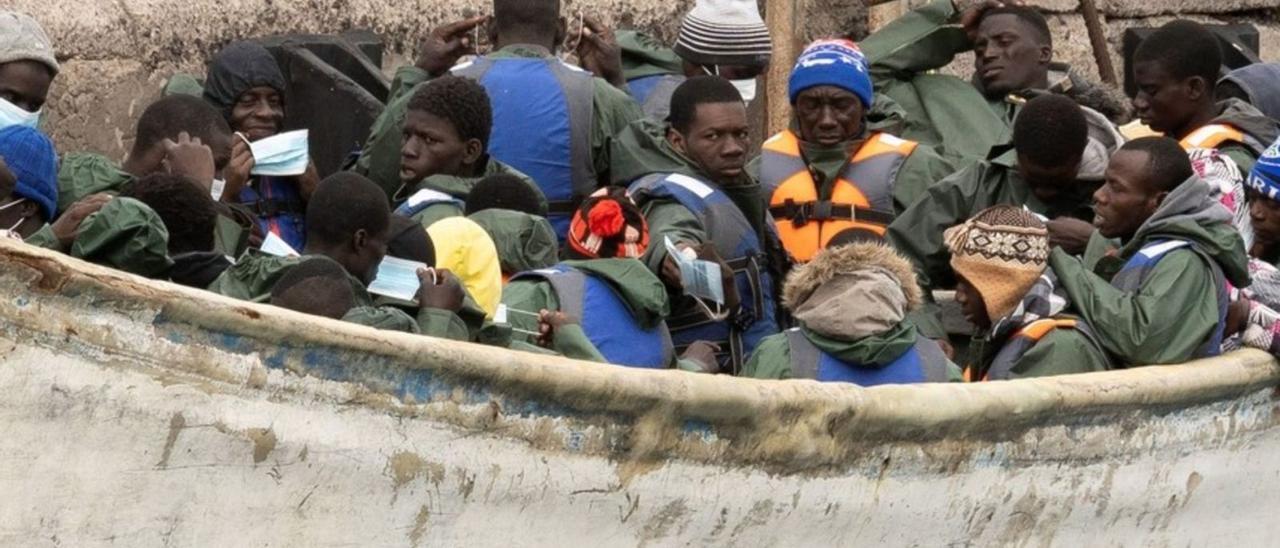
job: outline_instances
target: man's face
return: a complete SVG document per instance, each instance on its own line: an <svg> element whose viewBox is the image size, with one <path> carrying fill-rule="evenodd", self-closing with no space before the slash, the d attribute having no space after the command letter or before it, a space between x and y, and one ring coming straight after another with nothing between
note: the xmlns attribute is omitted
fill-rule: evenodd
<svg viewBox="0 0 1280 548"><path fill-rule="evenodd" d="M1122 150L1112 156L1105 174L1105 182L1094 195L1095 211L1094 225L1102 235L1108 238L1120 238L1123 242L1131 239L1137 231L1154 213L1167 194L1154 188L1149 182L1147 170L1148 154L1140 151Z"/></svg>
<svg viewBox="0 0 1280 548"><path fill-rule="evenodd" d="M271 87L260 86L249 89L242 94L232 108L230 124L233 130L242 133L251 141L255 141L278 134L283 126L284 118L283 102L279 93Z"/></svg>
<svg viewBox="0 0 1280 548"><path fill-rule="evenodd" d="M862 132L864 110L861 100L854 94L848 91L834 86L824 85L805 90L798 95L794 108L802 139L806 142L826 146L831 146L853 139Z"/></svg>
<svg viewBox="0 0 1280 548"><path fill-rule="evenodd" d="M1060 200L1064 200L1073 195L1073 189L1079 184L1077 179L1079 160L1058 166L1041 166L1022 155L1018 155L1017 167L1019 172L1035 197L1047 205L1057 204Z"/></svg>
<svg viewBox="0 0 1280 548"><path fill-rule="evenodd" d="M985 17L980 24L975 42L975 69L981 80L988 97L1001 97L1012 92L1043 86L1047 78L1048 66L1052 58L1052 50L1049 45L1041 43L1037 32L1012 14L999 14Z"/></svg>
<svg viewBox="0 0 1280 548"><path fill-rule="evenodd" d="M452 123L432 114L416 110L409 110L404 124L401 156L401 180L407 184L414 184L429 176L440 174L449 175L464 175L463 168L469 157L468 153L469 143L461 139ZM473 147L479 149L478 140Z"/></svg>
<svg viewBox="0 0 1280 548"><path fill-rule="evenodd" d="M30 60L23 60L0 64L0 97L29 112L33 113L41 110L45 104L53 76L45 65Z"/></svg>
<svg viewBox="0 0 1280 548"><path fill-rule="evenodd" d="M672 147L692 161L705 173L722 183L730 182L738 178L743 172L746 161L747 141L749 134L745 105L740 102L726 103L706 103L697 105L694 118L690 124L686 135L673 129L667 134Z"/></svg>
<svg viewBox="0 0 1280 548"><path fill-rule="evenodd" d="M1274 249L1280 242L1280 203L1258 194L1252 194L1248 202L1252 228L1259 243Z"/></svg>
<svg viewBox="0 0 1280 548"><path fill-rule="evenodd" d="M1148 61L1135 64L1134 71L1137 92L1132 101L1135 112L1143 124L1158 132L1167 133L1175 132L1184 128L1195 114L1197 105L1203 92L1200 78L1178 79L1168 72L1159 62Z"/></svg>
<svg viewBox="0 0 1280 548"><path fill-rule="evenodd" d="M962 314L966 319L984 332L990 329L991 323L984 301L980 293L962 277L958 277L955 292L955 299L961 307Z"/></svg>

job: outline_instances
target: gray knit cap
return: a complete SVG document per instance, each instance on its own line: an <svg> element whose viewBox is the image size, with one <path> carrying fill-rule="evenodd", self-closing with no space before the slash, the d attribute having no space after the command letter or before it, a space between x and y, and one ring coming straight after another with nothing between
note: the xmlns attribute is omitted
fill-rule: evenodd
<svg viewBox="0 0 1280 548"><path fill-rule="evenodd" d="M762 66L768 63L772 49L769 30L761 18L756 0L697 0L695 6L684 18L673 51L683 59L696 65L735 65Z"/></svg>
<svg viewBox="0 0 1280 548"><path fill-rule="evenodd" d="M46 65L55 76L61 69L56 60L51 42L39 23L26 14L10 11L0 11L0 64L17 61L30 60Z"/></svg>

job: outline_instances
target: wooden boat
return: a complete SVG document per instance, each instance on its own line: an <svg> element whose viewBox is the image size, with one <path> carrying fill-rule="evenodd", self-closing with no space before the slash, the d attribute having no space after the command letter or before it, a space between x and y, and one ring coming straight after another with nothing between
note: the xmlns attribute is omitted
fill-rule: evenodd
<svg viewBox="0 0 1280 548"><path fill-rule="evenodd" d="M98 267L18 243L0 242L0 464L0 545L149 546L536 546L1165 545L1259 545L1272 542L1279 527L1272 498L1280 489L1277 364L1264 353L1248 351L1202 362L1078 376L970 385L859 387L802 381L770 382L602 366L374 330L223 298Z"/></svg>

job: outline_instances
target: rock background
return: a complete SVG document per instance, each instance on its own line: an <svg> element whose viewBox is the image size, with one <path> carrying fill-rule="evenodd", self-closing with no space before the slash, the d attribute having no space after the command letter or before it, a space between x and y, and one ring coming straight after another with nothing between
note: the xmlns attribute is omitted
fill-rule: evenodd
<svg viewBox="0 0 1280 548"><path fill-rule="evenodd" d="M131 144L133 123L142 108L156 97L167 78L176 71L204 73L204 60L226 42L243 37L290 33L335 33L353 29L370 29L382 35L387 45L384 67L389 73L414 55L418 38L435 25L488 10L488 0L250 0L196 0L185 2L155 0L3 0L0 7L26 12L40 21L54 41L64 70L55 81L46 124L62 151L90 150L121 158ZM1181 13L1206 22L1251 22L1260 28L1264 60L1280 60L1280 0L1098 0L1106 22L1116 70L1123 70L1118 51L1123 30L1133 25L1158 25ZM859 36L868 28L875 28L925 0L899 0L870 8L856 0L764 0L760 3L795 2L798 24L794 27L795 41L838 34ZM620 28L641 28L669 42L675 37L681 15L692 5L692 0L567 0L565 14L591 13ZM1057 56L1096 80L1097 72L1077 0L1042 0L1033 3L1051 12L1050 23L1056 39ZM965 76L969 59L963 55L948 71Z"/></svg>

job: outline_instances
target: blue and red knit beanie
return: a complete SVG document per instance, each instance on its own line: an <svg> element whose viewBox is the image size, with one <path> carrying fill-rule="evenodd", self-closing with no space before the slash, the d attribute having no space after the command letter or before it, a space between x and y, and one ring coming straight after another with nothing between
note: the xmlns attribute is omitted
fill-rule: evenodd
<svg viewBox="0 0 1280 548"><path fill-rule="evenodd" d="M1280 140L1277 140L1259 157L1247 179L1247 186L1272 201L1280 202Z"/></svg>
<svg viewBox="0 0 1280 548"><path fill-rule="evenodd" d="M24 126L16 125L0 129L0 155L17 180L15 194L39 205L44 213L46 221L51 221L55 218L58 193L57 176L58 158L52 142L38 130Z"/></svg>
<svg viewBox="0 0 1280 548"><path fill-rule="evenodd" d="M799 57L792 71L789 82L789 96L791 104L795 104L800 93L810 88L825 85L835 86L846 90L858 96L866 109L871 107L873 100L873 89L865 57L854 42L841 39L818 40L808 46Z"/></svg>

